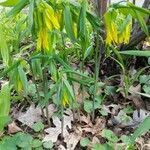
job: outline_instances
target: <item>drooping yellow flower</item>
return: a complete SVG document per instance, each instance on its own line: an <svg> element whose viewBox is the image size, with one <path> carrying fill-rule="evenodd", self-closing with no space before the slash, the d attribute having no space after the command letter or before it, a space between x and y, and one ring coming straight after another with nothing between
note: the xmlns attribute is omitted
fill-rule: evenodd
<svg viewBox="0 0 150 150"><path fill-rule="evenodd" d="M127 44L129 43L131 30L132 26L132 23L129 23L126 27L124 37L125 35L124 39L124 43Z"/></svg>
<svg viewBox="0 0 150 150"><path fill-rule="evenodd" d="M104 18L106 29L106 44L109 45L113 44L114 45L119 45L124 43L125 44L129 43L131 31L132 25L132 20L131 16L126 16L119 12L119 11L112 9L105 13Z"/></svg>
<svg viewBox="0 0 150 150"><path fill-rule="evenodd" d="M64 107L65 106L69 104L69 102L68 97L69 99L67 92L65 90L63 93L62 103Z"/></svg>
<svg viewBox="0 0 150 150"><path fill-rule="evenodd" d="M46 28L44 28L40 29L40 31L38 33L37 46L37 50L41 50L45 51L49 50L49 46L48 37L48 32Z"/></svg>
<svg viewBox="0 0 150 150"><path fill-rule="evenodd" d="M54 15L53 13L52 15L50 9L46 9L45 12L45 16L47 21L52 24L54 29L59 29L60 27L59 23L57 19Z"/></svg>
<svg viewBox="0 0 150 150"><path fill-rule="evenodd" d="M50 39L49 36L49 32L50 32L54 29L60 29L60 27L58 19L60 19L55 16L55 14L54 9L48 4L44 1L43 1L38 5L37 10L37 14L38 18L37 22L38 26L37 37L37 50L41 51L41 50L46 52L50 52L51 51L50 48L51 48L49 40Z"/></svg>

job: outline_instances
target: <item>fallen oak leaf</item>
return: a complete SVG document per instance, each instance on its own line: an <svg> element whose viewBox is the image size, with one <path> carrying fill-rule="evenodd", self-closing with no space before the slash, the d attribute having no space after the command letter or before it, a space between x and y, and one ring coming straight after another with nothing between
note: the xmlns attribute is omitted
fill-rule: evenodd
<svg viewBox="0 0 150 150"><path fill-rule="evenodd" d="M31 105L25 113L20 113L17 119L22 123L25 125L26 125L32 128L33 124L37 122L42 121L41 114L41 109L39 107L35 107L35 105Z"/></svg>
<svg viewBox="0 0 150 150"><path fill-rule="evenodd" d="M97 135L101 134L101 131L105 128L106 124L106 122L105 118L98 118L97 117L96 122L93 126L92 124L92 127L87 127L82 129L82 131L84 131L85 133L89 133L87 132L94 134L92 135Z"/></svg>
<svg viewBox="0 0 150 150"><path fill-rule="evenodd" d="M62 132L62 128L60 119L56 116L54 116L52 117L53 123L55 126L56 127L52 127L45 129L45 132L48 134L44 137L43 141L46 142L44 141L49 141L51 140L52 142L56 142L58 138L58 137L61 133ZM71 123L73 120L73 116L71 113L69 116L65 115L63 116L64 118L63 130L63 134L64 138L69 135L68 131L67 130L67 126L70 130L72 127Z"/></svg>
<svg viewBox="0 0 150 150"><path fill-rule="evenodd" d="M42 121L42 116L41 118L42 114L41 109L40 107L35 107L35 106L33 103L28 109L27 111L22 113L21 111L17 116L17 119L22 123L32 128L33 124L38 122ZM55 111L56 113L56 110L55 105L51 104L48 106L49 113L49 117L50 119ZM44 108L44 114L46 117L46 111Z"/></svg>
<svg viewBox="0 0 150 150"><path fill-rule="evenodd" d="M76 128L74 132L65 137L64 141L66 144L68 150L74 150L76 146L80 140L82 136L82 130Z"/></svg>

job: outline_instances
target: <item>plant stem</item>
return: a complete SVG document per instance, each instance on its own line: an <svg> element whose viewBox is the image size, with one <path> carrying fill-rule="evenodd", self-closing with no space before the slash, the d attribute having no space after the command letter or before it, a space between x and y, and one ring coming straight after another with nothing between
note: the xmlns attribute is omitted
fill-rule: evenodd
<svg viewBox="0 0 150 150"><path fill-rule="evenodd" d="M43 73L43 89L44 89L44 98L45 98L48 92L48 82L47 82L47 74L46 74L46 71L47 71L46 67L45 66L42 72ZM47 122L49 127L50 126L49 110L48 110L48 105L46 101L45 109L46 109L46 118L47 118ZM43 66L44 66L44 62L45 61L43 57L43 61L42 61ZM47 100L46 100L47 101Z"/></svg>
<svg viewBox="0 0 150 150"><path fill-rule="evenodd" d="M34 75L32 66L31 62L32 61L28 62L31 70L33 82L35 86L37 94L38 100L41 101L42 100L40 95L39 92L40 94L37 83L36 82L35 76ZM45 123L45 118L43 108L41 108L42 116Z"/></svg>
<svg viewBox="0 0 150 150"><path fill-rule="evenodd" d="M62 104L61 109L61 139L63 139L64 135L63 137L64 127L64 108Z"/></svg>
<svg viewBox="0 0 150 150"><path fill-rule="evenodd" d="M94 122L95 116L95 102L97 91L98 80L99 76L100 64L101 58L101 54L99 50L99 47L101 51L102 47L103 48L102 44L103 45L101 42L101 46L100 46L99 41L99 37L97 36L99 36L97 32L96 38L96 42L95 55L95 69L94 80L95 80L94 84L94 88L93 101L93 107L92 118L92 122Z"/></svg>

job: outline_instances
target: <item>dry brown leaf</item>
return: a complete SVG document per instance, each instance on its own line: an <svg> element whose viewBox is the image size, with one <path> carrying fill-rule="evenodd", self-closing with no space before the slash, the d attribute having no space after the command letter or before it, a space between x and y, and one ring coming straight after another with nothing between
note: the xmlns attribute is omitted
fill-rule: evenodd
<svg viewBox="0 0 150 150"><path fill-rule="evenodd" d="M131 86L129 89L129 93L131 93L131 94L128 98L133 101L133 102L137 109L144 108L145 108L145 106L144 102L139 94L136 94L142 91L141 90L141 85L139 84L136 86Z"/></svg>
<svg viewBox="0 0 150 150"><path fill-rule="evenodd" d="M103 129L104 129L106 124L106 120L103 118L97 118L96 120L96 124L91 127L86 127L82 129L85 133L89 133L88 132L93 134L94 135L99 135Z"/></svg>
<svg viewBox="0 0 150 150"><path fill-rule="evenodd" d="M58 137L61 133L62 129L61 131L61 123L60 119L56 116L54 116L52 117L53 123L55 126L56 127L51 127L47 129L45 129L45 132L48 134L44 137L43 141L49 141L51 140L52 142L56 142L58 138ZM63 134L64 138L67 136L69 136L69 134L67 130L67 128L71 129L72 127L71 122L73 121L73 117L72 112L69 116L65 115L64 114L64 119ZM67 111L66 113L68 113Z"/></svg>
<svg viewBox="0 0 150 150"><path fill-rule="evenodd" d="M41 108L37 107L36 108L34 104L30 106L27 111L22 113L23 112L19 112L16 119L17 119L24 124L32 128L33 124L37 122L42 121L41 115L42 116ZM48 106L49 114L50 119L54 113L55 112L57 111L54 104L51 104ZM46 117L46 111L44 108L44 114Z"/></svg>
<svg viewBox="0 0 150 150"><path fill-rule="evenodd" d="M122 106L118 104L119 105L113 104L110 105L106 105L108 106L104 105L103 104L102 109L108 113L112 115L116 115L118 112L120 108L121 110Z"/></svg>
<svg viewBox="0 0 150 150"><path fill-rule="evenodd" d="M8 134L11 134L16 133L20 131L22 131L22 129L17 126L15 122L12 122L12 123L8 125Z"/></svg>
<svg viewBox="0 0 150 150"><path fill-rule="evenodd" d="M74 132L65 137L64 142L66 143L67 149L68 150L74 150L76 146L80 140L82 136L82 130L80 130L76 129Z"/></svg>
<svg viewBox="0 0 150 150"><path fill-rule="evenodd" d="M20 113L18 119L19 121L25 125L26 125L32 128L33 124L37 122L42 121L41 114L41 109L38 107L33 106L35 105L31 105L25 113Z"/></svg>
<svg viewBox="0 0 150 150"><path fill-rule="evenodd" d="M92 126L92 122L91 121L89 113L87 116L83 115L80 116L80 121L88 125L88 126Z"/></svg>
<svg viewBox="0 0 150 150"><path fill-rule="evenodd" d="M76 83L74 83L74 88L75 92L76 100L78 103L82 103L82 97L84 97L84 99L89 97L89 94L88 94L86 89L83 89L81 93L81 91L80 84Z"/></svg>

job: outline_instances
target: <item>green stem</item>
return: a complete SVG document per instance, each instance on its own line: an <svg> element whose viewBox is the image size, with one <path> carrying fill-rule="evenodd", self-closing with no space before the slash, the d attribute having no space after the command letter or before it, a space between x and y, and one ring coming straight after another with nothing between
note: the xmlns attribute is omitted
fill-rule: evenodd
<svg viewBox="0 0 150 150"><path fill-rule="evenodd" d="M39 101L42 101L42 99L40 95L40 94L37 83L36 82L36 81L33 70L32 66L32 62L30 62L32 61L28 62L31 70L33 82L35 86L37 95ZM42 116L44 120L45 123L45 118L43 108L41 108Z"/></svg>
<svg viewBox="0 0 150 150"><path fill-rule="evenodd" d="M45 98L48 92L48 84L46 70L47 72L47 70L45 66L42 72L43 74L43 84L44 94L44 98ZM49 115L48 104L46 103L45 107L46 111L46 115L48 126L50 126L50 120ZM44 67L44 65L45 59L43 57L42 63Z"/></svg>
<svg viewBox="0 0 150 150"><path fill-rule="evenodd" d="M99 43L99 39L98 36L99 36L97 33L96 37L96 41L95 56L95 69L94 80L95 80L94 84L94 88L93 101L93 107L92 118L92 122L94 122L95 116L95 102L97 90L98 80L99 76L100 64L101 58L101 54L99 50L101 50L103 48L103 44L101 42L101 46Z"/></svg>
<svg viewBox="0 0 150 150"><path fill-rule="evenodd" d="M61 138L62 140L64 136L63 135L64 129L63 131L64 127L64 108L62 104L61 109Z"/></svg>

